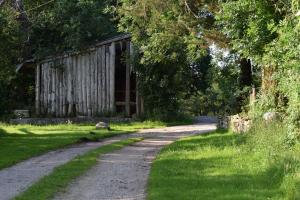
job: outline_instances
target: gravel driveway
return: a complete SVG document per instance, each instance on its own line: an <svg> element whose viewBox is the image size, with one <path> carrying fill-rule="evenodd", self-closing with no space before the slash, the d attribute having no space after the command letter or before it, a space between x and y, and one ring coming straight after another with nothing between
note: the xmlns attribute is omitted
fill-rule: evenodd
<svg viewBox="0 0 300 200"><path fill-rule="evenodd" d="M145 189L152 162L156 155L157 155L161 148L183 137L210 131L215 129L215 126L211 125L194 125L190 126L171 127L163 129L143 130L146 139L131 146L126 147L120 150L101 156L97 165L81 177L76 180L68 187L64 193L58 194L55 198L55 200L115 200L119 199L126 200L141 200L146 198L146 193Z"/></svg>
<svg viewBox="0 0 300 200"><path fill-rule="evenodd" d="M35 157L25 161L6 169L0 170L0 200L6 200L11 199L20 193L24 191L34 183L44 176L49 174L56 167L69 161L78 155L81 155L92 149L94 149L104 145L113 143L124 139L144 136L145 140L136 144L103 156L99 159L99 163L87 173L72 183L65 193L58 194L55 199L68 199L77 200L81 199L88 200L121 199L125 200L134 199L144 199L145 195L145 187L150 168L151 162L162 147L182 137L211 131L215 129L215 125L211 124L197 124L193 125L170 127L159 129L151 129L143 130L138 133L119 136L113 138L109 138L101 142L74 145L68 148L58 150L47 153L41 156Z"/></svg>

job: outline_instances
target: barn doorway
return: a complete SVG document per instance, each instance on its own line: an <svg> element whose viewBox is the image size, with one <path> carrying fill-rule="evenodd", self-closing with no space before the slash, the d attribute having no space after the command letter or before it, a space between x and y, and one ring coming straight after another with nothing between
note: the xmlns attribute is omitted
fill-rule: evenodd
<svg viewBox="0 0 300 200"><path fill-rule="evenodd" d="M130 47L129 45L129 41L123 41L116 43L116 49L115 72L115 97L116 113L119 115L130 117L136 114L136 94L137 96L136 87L136 76L132 69L130 68L129 63L127 57L127 51L128 53Z"/></svg>

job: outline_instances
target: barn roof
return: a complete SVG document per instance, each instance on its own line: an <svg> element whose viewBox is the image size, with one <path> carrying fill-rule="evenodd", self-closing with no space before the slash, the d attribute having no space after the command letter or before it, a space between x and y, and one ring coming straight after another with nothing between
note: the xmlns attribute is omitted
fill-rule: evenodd
<svg viewBox="0 0 300 200"><path fill-rule="evenodd" d="M121 34L116 36L115 36L102 41L96 43L88 48L84 50L78 51L67 51L59 55L57 55L53 56L53 55L45 57L45 58L39 61L39 63L43 63L53 59L62 58L72 55L80 54L82 52L91 51L95 49L97 47L119 41L124 40L130 39L132 35L128 34ZM19 72L26 64L38 62L37 61L36 59L28 59L30 60L25 60L24 62L17 65L16 68L16 72Z"/></svg>

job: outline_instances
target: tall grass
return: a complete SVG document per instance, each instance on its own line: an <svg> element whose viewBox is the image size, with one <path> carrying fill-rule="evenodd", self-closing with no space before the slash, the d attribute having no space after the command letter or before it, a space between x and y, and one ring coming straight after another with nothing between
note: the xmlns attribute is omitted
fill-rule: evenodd
<svg viewBox="0 0 300 200"><path fill-rule="evenodd" d="M249 153L253 153L258 155L265 163L268 167L268 171L273 182L277 182L279 184L286 199L300 199L300 145L299 141L297 142L291 143L289 139L288 131L285 125L282 122L276 121L271 123L259 122L255 122L255 124L246 135L242 136L244 141L243 150Z"/></svg>

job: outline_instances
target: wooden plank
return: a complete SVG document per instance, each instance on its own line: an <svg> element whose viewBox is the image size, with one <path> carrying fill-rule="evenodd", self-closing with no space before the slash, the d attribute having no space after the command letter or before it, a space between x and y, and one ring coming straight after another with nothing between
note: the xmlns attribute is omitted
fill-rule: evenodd
<svg viewBox="0 0 300 200"><path fill-rule="evenodd" d="M40 64L40 69L41 73L40 77L41 75L40 84L40 115L43 115L44 113L43 109L44 105L44 100L43 102L44 97L43 88L44 86L43 85L44 75L43 64Z"/></svg>
<svg viewBox="0 0 300 200"><path fill-rule="evenodd" d="M51 102L51 82L52 84L51 79L51 65L48 64L47 69L47 114L51 114L51 105L52 107Z"/></svg>
<svg viewBox="0 0 300 200"><path fill-rule="evenodd" d="M99 85L101 77L100 66L101 61L99 57L100 53L100 48L97 48L96 51L96 65L95 69L96 68L95 82L96 88L95 86L96 94L95 100L96 106L95 116L99 115L101 107L101 103L100 84Z"/></svg>
<svg viewBox="0 0 300 200"><path fill-rule="evenodd" d="M103 47L99 47L98 58L97 60L98 64L99 71L98 74L98 101L99 103L98 112L99 116L103 111L103 98L102 81L102 55Z"/></svg>
<svg viewBox="0 0 300 200"><path fill-rule="evenodd" d="M42 73L41 77L42 75L41 84L41 104L42 104L41 108L41 112L44 116L45 114L45 64L42 64L41 67Z"/></svg>
<svg viewBox="0 0 300 200"><path fill-rule="evenodd" d="M91 72L90 74L91 69L90 62L90 54L86 54L85 56L86 62L86 96L87 94L86 99L87 110L87 114L90 118L91 114L91 93L90 95L91 89L90 91L91 87L91 81L90 76Z"/></svg>
<svg viewBox="0 0 300 200"><path fill-rule="evenodd" d="M35 111L36 115L40 115L40 74L41 70L40 69L40 65L38 64L36 68L36 76L35 83L36 83L35 87L36 85L35 90Z"/></svg>
<svg viewBox="0 0 300 200"><path fill-rule="evenodd" d="M85 70L86 74L85 78L86 82L86 102L87 112L87 116L91 116L90 103L90 54L85 54Z"/></svg>
<svg viewBox="0 0 300 200"><path fill-rule="evenodd" d="M110 48L110 110L113 114L115 111L115 66L116 48L115 43L113 42Z"/></svg>
<svg viewBox="0 0 300 200"><path fill-rule="evenodd" d="M78 100L78 109L77 111L80 116L82 113L82 92L81 88L82 84L81 79L82 81L81 77L82 73L81 75L81 56L78 55L77 60L77 70L78 80L76 84L77 84L77 88Z"/></svg>
<svg viewBox="0 0 300 200"><path fill-rule="evenodd" d="M55 70L51 65L49 71L51 75L51 107L50 105L51 109L51 115L52 115L56 112L55 103L56 99L55 95L56 89L56 84L55 86L56 82L55 75Z"/></svg>
<svg viewBox="0 0 300 200"><path fill-rule="evenodd" d="M58 117L59 117L59 110L60 106L59 102L60 104L59 97L59 82L58 73L59 75L57 67L55 65L55 106L56 104L55 112L55 116ZM56 65L59 64L58 62Z"/></svg>
<svg viewBox="0 0 300 200"><path fill-rule="evenodd" d="M110 55L109 46L106 46L106 63L105 67L106 69L106 73L105 75L106 81L106 109L109 113L110 111Z"/></svg>
<svg viewBox="0 0 300 200"><path fill-rule="evenodd" d="M73 105L72 90L72 77L77 78L74 76L72 76L73 67L73 57L69 57L66 69L66 78L67 78L66 82L67 82L66 88L67 94L67 100L66 104L68 108L67 109L67 115L71 117Z"/></svg>
<svg viewBox="0 0 300 200"><path fill-rule="evenodd" d="M106 63L106 59L105 57L106 55L105 50L106 52L106 48L104 45L102 48L102 57L101 55L102 59L101 58L102 62L102 73L101 75L102 79L101 77L102 83L101 81L102 95L102 113L105 112L106 112L106 99L107 101L106 96L106 75L105 77L106 71L106 66L105 68Z"/></svg>
<svg viewBox="0 0 300 200"><path fill-rule="evenodd" d="M95 116L97 112L97 98L98 94L97 85L97 75L98 71L97 64L97 50L95 50L92 54L92 84L91 88L92 100L92 116Z"/></svg>
<svg viewBox="0 0 300 200"><path fill-rule="evenodd" d="M46 116L47 112L47 69L48 63L45 63L43 69L44 67L43 71L44 69L44 80L43 78L44 82L44 113Z"/></svg>
<svg viewBox="0 0 300 200"><path fill-rule="evenodd" d="M79 107L79 89L78 84L79 86L78 81L79 81L78 77L79 75L78 68L78 56L74 56L73 59L73 72L72 77L75 77L73 78L72 79L73 94L73 98L75 106L75 110L74 112L76 116L78 115Z"/></svg>
<svg viewBox="0 0 300 200"><path fill-rule="evenodd" d="M85 86L85 60L84 58L86 57L82 56L81 57L81 84L82 100L81 102L82 106L82 115L85 115L86 113L86 101Z"/></svg>
<svg viewBox="0 0 300 200"><path fill-rule="evenodd" d="M67 103L67 76L68 70L67 72L67 67L69 64L70 57L69 57L67 58L66 58L64 62L63 75L63 81L62 96L63 108L62 113L63 117L66 117L67 115L68 104Z"/></svg>
<svg viewBox="0 0 300 200"><path fill-rule="evenodd" d="M97 91L96 104L97 104L96 115L99 115L101 111L101 48L97 48L96 53L96 68L97 73L96 77L97 77L95 82Z"/></svg>

